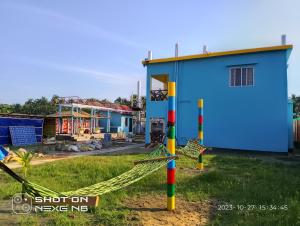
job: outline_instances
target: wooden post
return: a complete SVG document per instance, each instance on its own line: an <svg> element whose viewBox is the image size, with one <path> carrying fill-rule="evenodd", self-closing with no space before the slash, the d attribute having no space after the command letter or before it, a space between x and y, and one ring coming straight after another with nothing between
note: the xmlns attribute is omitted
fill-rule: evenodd
<svg viewBox="0 0 300 226"><path fill-rule="evenodd" d="M108 109L107 114L107 130L106 128L108 134L109 132L110 134L110 112Z"/></svg>
<svg viewBox="0 0 300 226"><path fill-rule="evenodd" d="M79 134L79 116L78 118L79 114L79 107L77 107L76 112L77 112L76 121L76 128L75 133L78 134Z"/></svg>
<svg viewBox="0 0 300 226"><path fill-rule="evenodd" d="M170 156L175 156L175 148L176 141L175 143L176 138L175 125L176 106L175 104L176 96L176 83L174 82L168 82L168 132L167 149L169 153ZM167 209L170 210L175 210L175 171L176 167L175 158L168 163L167 168Z"/></svg>
<svg viewBox="0 0 300 226"><path fill-rule="evenodd" d="M202 146L203 144L203 108L204 104L203 99L199 99L198 102L198 136L199 142ZM198 159L197 168L201 170L203 170L204 166L203 165L203 153L200 153Z"/></svg>
<svg viewBox="0 0 300 226"><path fill-rule="evenodd" d="M62 107L59 103L58 110L58 117L59 115L58 120L58 128L59 126L58 131L60 135L62 132L62 119L61 121L62 117L62 113L61 115Z"/></svg>
<svg viewBox="0 0 300 226"><path fill-rule="evenodd" d="M71 111L71 135L73 135L74 131L74 115L73 117L74 113L74 108L72 104Z"/></svg>
<svg viewBox="0 0 300 226"><path fill-rule="evenodd" d="M91 112L90 121L90 134L94 133L93 132L93 108L91 108Z"/></svg>

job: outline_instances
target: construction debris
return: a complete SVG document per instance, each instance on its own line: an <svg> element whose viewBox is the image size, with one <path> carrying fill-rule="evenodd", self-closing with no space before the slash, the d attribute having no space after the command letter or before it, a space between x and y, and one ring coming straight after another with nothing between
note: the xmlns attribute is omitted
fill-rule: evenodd
<svg viewBox="0 0 300 226"><path fill-rule="evenodd" d="M91 140L87 141L70 144L68 144L58 143L56 146L56 150L59 151L66 151L77 152L84 151L82 152L88 151L101 150L103 145L102 146L102 142L99 140Z"/></svg>
<svg viewBox="0 0 300 226"><path fill-rule="evenodd" d="M47 138L43 140L43 143L46 144L56 144L56 138L54 137L50 137L52 138Z"/></svg>

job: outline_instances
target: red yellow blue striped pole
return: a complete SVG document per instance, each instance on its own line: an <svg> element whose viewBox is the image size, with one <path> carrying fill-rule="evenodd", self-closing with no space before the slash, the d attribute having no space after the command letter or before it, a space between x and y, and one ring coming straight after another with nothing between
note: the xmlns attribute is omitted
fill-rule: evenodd
<svg viewBox="0 0 300 226"><path fill-rule="evenodd" d="M203 108L204 104L203 99L199 99L198 102L198 136L199 142L202 146L203 144L203 119L204 121L203 114ZM203 165L203 153L199 154L197 166L198 169L203 170L204 166Z"/></svg>
<svg viewBox="0 0 300 226"><path fill-rule="evenodd" d="M176 118L175 120L176 111L175 107L176 93L176 83L174 82L168 82L168 132L167 149L169 153L169 155L175 155L175 138L176 140L175 124ZM170 210L174 210L175 208L175 165L175 160L172 160L168 163L167 168L167 209Z"/></svg>

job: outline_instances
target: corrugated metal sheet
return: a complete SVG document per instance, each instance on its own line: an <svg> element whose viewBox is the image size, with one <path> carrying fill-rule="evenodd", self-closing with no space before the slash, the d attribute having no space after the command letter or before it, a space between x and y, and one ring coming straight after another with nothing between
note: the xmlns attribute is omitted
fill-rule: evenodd
<svg viewBox="0 0 300 226"><path fill-rule="evenodd" d="M293 123L294 140L296 142L300 142L300 120L294 120Z"/></svg>

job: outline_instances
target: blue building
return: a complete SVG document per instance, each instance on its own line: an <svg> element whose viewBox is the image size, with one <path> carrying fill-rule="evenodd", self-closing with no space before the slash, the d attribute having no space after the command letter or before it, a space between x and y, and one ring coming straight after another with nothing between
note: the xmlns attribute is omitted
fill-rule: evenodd
<svg viewBox="0 0 300 226"><path fill-rule="evenodd" d="M79 135L81 128L85 131L90 134L99 133L95 131L97 131L99 128L102 133L122 133L126 135L132 133L133 133L133 111L130 107L123 105L111 103L102 103L99 101L87 101L83 99L77 98L73 98L70 100L67 99L58 105L58 112L49 116L50 117L55 117L59 119L56 128L58 134L62 134ZM70 109L70 111L63 111L63 109L66 110Z"/></svg>
<svg viewBox="0 0 300 226"><path fill-rule="evenodd" d="M133 131L133 118L132 113L116 112L112 112L110 113L109 114L110 118L106 118L102 120L100 120L100 127L103 133L104 132L117 133L122 132L126 134L134 132Z"/></svg>
<svg viewBox="0 0 300 226"><path fill-rule="evenodd" d="M276 46L220 52L205 53L201 54L160 59L146 59L143 63L147 68L147 105L146 143L150 143L150 133L154 130L161 130L166 133L167 111L167 81L173 81L177 83L176 120L177 144L185 145L188 139L197 138L198 130L197 118L198 114L197 99L204 98L204 144L211 147L234 149L280 152L286 152L293 147L292 132L292 104L288 101L287 78L287 62L293 46L289 45Z"/></svg>

